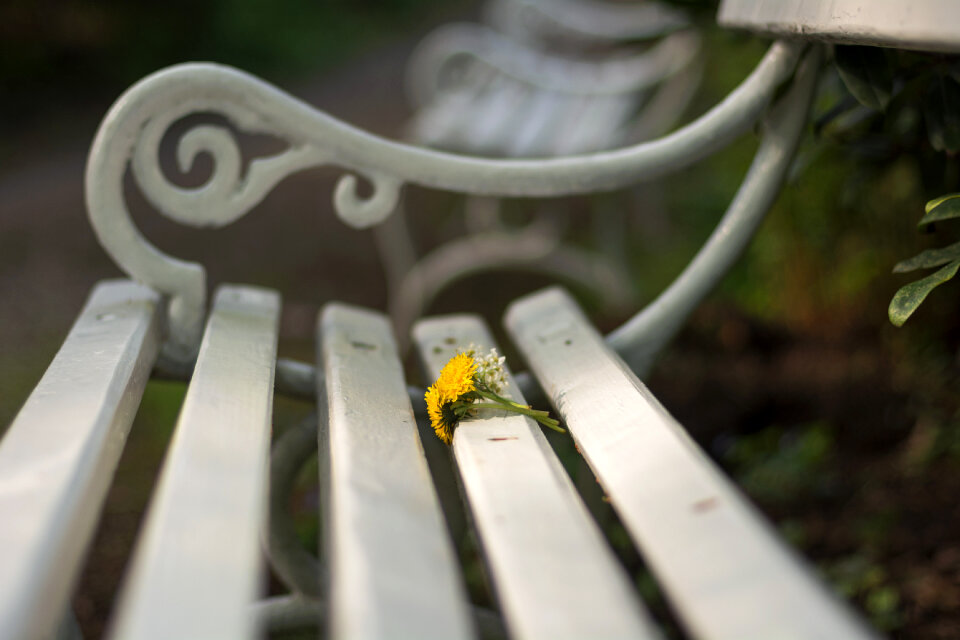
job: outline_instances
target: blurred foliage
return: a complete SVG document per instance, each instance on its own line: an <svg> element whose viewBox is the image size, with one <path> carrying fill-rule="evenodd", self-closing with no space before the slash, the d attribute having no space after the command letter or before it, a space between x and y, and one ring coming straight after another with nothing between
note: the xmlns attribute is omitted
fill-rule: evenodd
<svg viewBox="0 0 960 640"><path fill-rule="evenodd" d="M905 157L877 168L869 167L832 139L808 136L803 142L796 166L783 192L742 259L721 284L720 295L755 317L793 330L825 334L840 333L862 324L865 317L885 307L890 295L877 276L906 251L903 212L922 201L918 193L918 170L913 158ZM631 253L646 295L653 295L675 276L712 230L740 183L756 148L756 137L746 137L727 149L670 178L664 188L666 210L670 213L666 232ZM703 113L736 86L763 55L767 45L753 37L714 30L705 32L704 50L719 52L706 58L703 90L690 113ZM814 113L824 112L844 92L838 78L827 74Z"/></svg>
<svg viewBox="0 0 960 640"><path fill-rule="evenodd" d="M943 193L960 191L960 165L955 154L960 138L960 66L957 56L861 47L835 46L835 60L826 65L813 112L813 137L805 139L789 183L745 256L722 285L721 293L752 315L797 330L834 335L873 324L866 320L888 308L896 282L880 275L902 260L903 254L917 253L917 241L927 243L935 225L923 223L924 238L913 235L911 213ZM638 270L650 284L644 292L651 296L680 269L724 209L749 162L754 146L747 140L703 162L695 171L684 172L669 181L668 209L679 211L676 236L657 244L665 249L649 259L638 258ZM705 28L704 50L714 52L705 59L704 90L693 112L701 113L725 95L755 63L767 45L753 36L713 29L716 2L676 0L672 3L690 9ZM954 305L943 305L927 314L929 325L913 334L927 340L938 334L947 342L956 329ZM950 261L940 263L941 270L925 282L903 292L897 302L914 310L924 294L952 273ZM953 244L934 257L942 260L956 250Z"/></svg>
<svg viewBox="0 0 960 640"><path fill-rule="evenodd" d="M473 4L460 0L323 0L213 0L207 3L184 0L125 2L118 0L7 0L0 4L0 82L4 89L0 110L2 127L12 127L58 105L77 103L77 98L106 92L113 94L148 73L174 63L196 60L206 60L235 65L258 75L284 79L323 69L377 40L411 29L442 9L444 13Z"/></svg>
<svg viewBox="0 0 960 640"><path fill-rule="evenodd" d="M835 46L835 60L839 75L851 95L840 100L818 123L821 129L828 127L850 147L869 150L875 163L888 162L906 151L921 154L926 160L923 174L927 187L940 192L957 189L956 153L960 150L960 57L857 46ZM893 296L887 314L894 325L901 327L934 288L954 277L960 267L960 247L952 245L945 249L924 252L912 259L898 263L893 270L898 273L926 268L941 267L937 272L903 287ZM921 229L932 229L934 221L960 217L959 200L951 195L928 201L925 215L920 222Z"/></svg>
<svg viewBox="0 0 960 640"><path fill-rule="evenodd" d="M790 430L775 426L767 428L757 433L736 437L723 449L722 459L732 471L739 484L755 499L762 503L780 505L829 494L836 481L835 471L830 464L835 454L834 432L827 424L815 423Z"/></svg>
<svg viewBox="0 0 960 640"><path fill-rule="evenodd" d="M824 571L837 590L845 597L863 599L874 624L882 630L890 630L902 625L902 617L898 610L899 595L895 587L889 584L887 575L882 567L872 562L864 555L857 554L842 559L825 567Z"/></svg>
<svg viewBox="0 0 960 640"><path fill-rule="evenodd" d="M923 416L914 431L913 438L905 445L904 456L905 472L920 476L928 472L933 464L942 460L955 465L960 463L960 410L950 417L930 412Z"/></svg>
<svg viewBox="0 0 960 640"><path fill-rule="evenodd" d="M902 626L904 621L899 591L890 581L885 569L864 554L855 554L828 564L822 568L824 574L837 591L845 598L861 602L873 625L883 631L892 631Z"/></svg>
<svg viewBox="0 0 960 640"><path fill-rule="evenodd" d="M771 427L756 433L735 437L722 452L723 461L732 472L740 485L752 498L768 508L796 511L799 505L827 503L840 492L836 490L841 477L833 429L824 423L814 423L787 430L779 427ZM885 568L872 557L872 553L882 553L892 528L901 516L894 507L885 510L863 513L857 519L853 533L859 552L824 562L822 568L825 577L844 598L858 603L878 630L889 631L902 627L904 622L899 591L892 582ZM802 520L788 518L779 523L780 534L795 546L806 549L811 543L808 529Z"/></svg>
<svg viewBox="0 0 960 640"><path fill-rule="evenodd" d="M836 46L835 51L835 60L840 77L851 94L863 105L874 110L884 111L889 103L893 92L894 81L890 66L887 62L887 54L883 49L872 47L848 46Z"/></svg>

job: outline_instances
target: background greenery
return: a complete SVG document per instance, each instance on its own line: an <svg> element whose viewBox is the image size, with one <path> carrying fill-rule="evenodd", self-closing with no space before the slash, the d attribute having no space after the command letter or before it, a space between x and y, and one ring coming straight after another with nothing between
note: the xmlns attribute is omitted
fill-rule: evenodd
<svg viewBox="0 0 960 640"><path fill-rule="evenodd" d="M417 30L418 26L471 5L464 0L441 1L437 0L214 0L207 2L176 0L128 2L121 0L9 0L0 5L0 40L3 44L0 71L4 84L4 99L0 104L0 115L5 125L17 124L52 111L63 113L85 96L98 96L105 90L122 89L153 70L186 60L210 60L234 65L278 83L320 72L386 38Z"/></svg>

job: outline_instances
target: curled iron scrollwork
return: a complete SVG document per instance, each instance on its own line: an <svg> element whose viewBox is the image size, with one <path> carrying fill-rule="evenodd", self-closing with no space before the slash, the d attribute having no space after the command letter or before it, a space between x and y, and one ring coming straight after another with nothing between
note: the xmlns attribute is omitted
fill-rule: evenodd
<svg viewBox="0 0 960 640"><path fill-rule="evenodd" d="M344 170L333 193L334 210L348 224L361 229L382 222L395 208L405 182L463 193L503 196L556 196L612 189L658 176L688 165L714 151L749 129L765 110L780 83L791 75L803 47L795 43L777 42L749 77L716 107L683 128L662 138L619 150L545 160L492 160L433 151L383 139L344 123L242 71L215 64L185 64L157 72L132 86L113 106L100 126L88 159L85 188L89 217L100 242L125 273L168 296L168 337L163 354L172 362L190 362L198 348L206 304L206 287L204 267L166 255L143 237L132 221L123 195L123 181L128 165L147 200L168 218L192 226L220 226L238 219L260 202L280 180L295 172L320 165L334 165ZM201 152L212 156L213 172L201 187L187 188L172 183L160 168L159 155L160 142L173 124L196 112L215 114L241 133L270 135L288 144L282 152L253 160L246 168L234 132L226 126L205 123L188 130L178 141L176 156L181 169L188 169ZM370 182L373 192L366 198L357 194L357 175Z"/></svg>

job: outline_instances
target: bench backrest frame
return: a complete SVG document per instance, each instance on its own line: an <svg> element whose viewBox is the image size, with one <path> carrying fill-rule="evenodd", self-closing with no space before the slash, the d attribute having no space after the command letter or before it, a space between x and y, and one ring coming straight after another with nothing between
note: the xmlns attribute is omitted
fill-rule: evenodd
<svg viewBox="0 0 960 640"><path fill-rule="evenodd" d="M170 367L188 367L196 355L206 310L206 284L204 267L164 254L141 235L134 224L124 200L123 185L127 166L147 200L162 214L181 223L198 227L223 226L245 215L282 179L302 169L330 164L351 172L341 177L333 194L334 209L344 222L359 229L381 223L396 207L402 186L407 183L474 195L529 197L560 196L610 190L651 179L685 167L719 149L752 128L765 113L780 85L794 74L804 48L801 43L776 41L752 73L721 103L686 126L666 136L620 150L544 160L491 160L429 150L376 137L334 118L239 70L215 64L184 64L160 71L135 84L114 104L100 126L89 155L85 180L85 195L89 216L99 241L124 272L169 297L167 339L161 355ZM159 166L159 146L170 125L195 112L221 115L242 132L275 136L289 144L284 152L255 160L244 170L238 145L229 128L207 124L196 125L178 140L177 160L186 171L200 152L210 153L215 165L210 179L199 188L187 189L171 183ZM813 87L814 65L807 61L809 70L788 99L806 113ZM790 141L772 126L770 135L776 146L792 153L801 131L798 127ZM365 199L357 195L357 173L372 184L373 194ZM720 241L717 249L736 257L745 243ZM772 198L759 198L752 207L764 214ZM783 175L775 172L766 177L778 188ZM684 316L669 319L672 326L681 324Z"/></svg>

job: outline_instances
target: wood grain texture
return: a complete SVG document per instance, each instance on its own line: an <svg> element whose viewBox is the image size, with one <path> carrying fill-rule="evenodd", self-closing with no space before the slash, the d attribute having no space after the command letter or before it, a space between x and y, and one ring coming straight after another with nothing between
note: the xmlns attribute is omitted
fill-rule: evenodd
<svg viewBox="0 0 960 640"><path fill-rule="evenodd" d="M909 49L954 52L960 51L960 3L953 0L808 0L723 0L717 19L722 26L745 29L767 35L809 38L849 44L874 45Z"/></svg>
<svg viewBox="0 0 960 640"><path fill-rule="evenodd" d="M11 639L52 637L62 617L156 355L159 342L159 296L147 288L128 281L108 281L97 284L58 353L0 443L0 635Z"/></svg>
<svg viewBox="0 0 960 640"><path fill-rule="evenodd" d="M267 470L280 299L276 292L248 287L223 286L218 290L174 435L138 541L111 636L115 638L168 640L173 638L242 639L254 636L248 609L260 591L263 570L258 540L266 512Z"/></svg>
<svg viewBox="0 0 960 640"><path fill-rule="evenodd" d="M405 638L448 640L474 637L468 614L466 595L453 546L448 536L423 451L390 324L382 314L332 303L323 310L318 327L319 358L324 374L319 396L326 404L327 429L322 430L320 449L326 453L321 484L326 489L326 547L330 565L330 637L354 640Z"/></svg>
<svg viewBox="0 0 960 640"><path fill-rule="evenodd" d="M463 422L455 432L452 448L492 582L509 630L515 638L573 639L596 638L660 638L628 580L584 506L537 423L520 415L487 411L482 418ZM469 315L422 320L414 327L414 337L427 374L435 378L449 358L472 343L485 350L493 345L491 336L480 320ZM522 403L522 397L512 379L504 394Z"/></svg>
<svg viewBox="0 0 960 640"><path fill-rule="evenodd" d="M567 426L691 637L707 640L816 640L826 638L862 639L874 637L776 536L772 529L606 344L569 296L557 288L514 302L507 314L507 329Z"/></svg>

